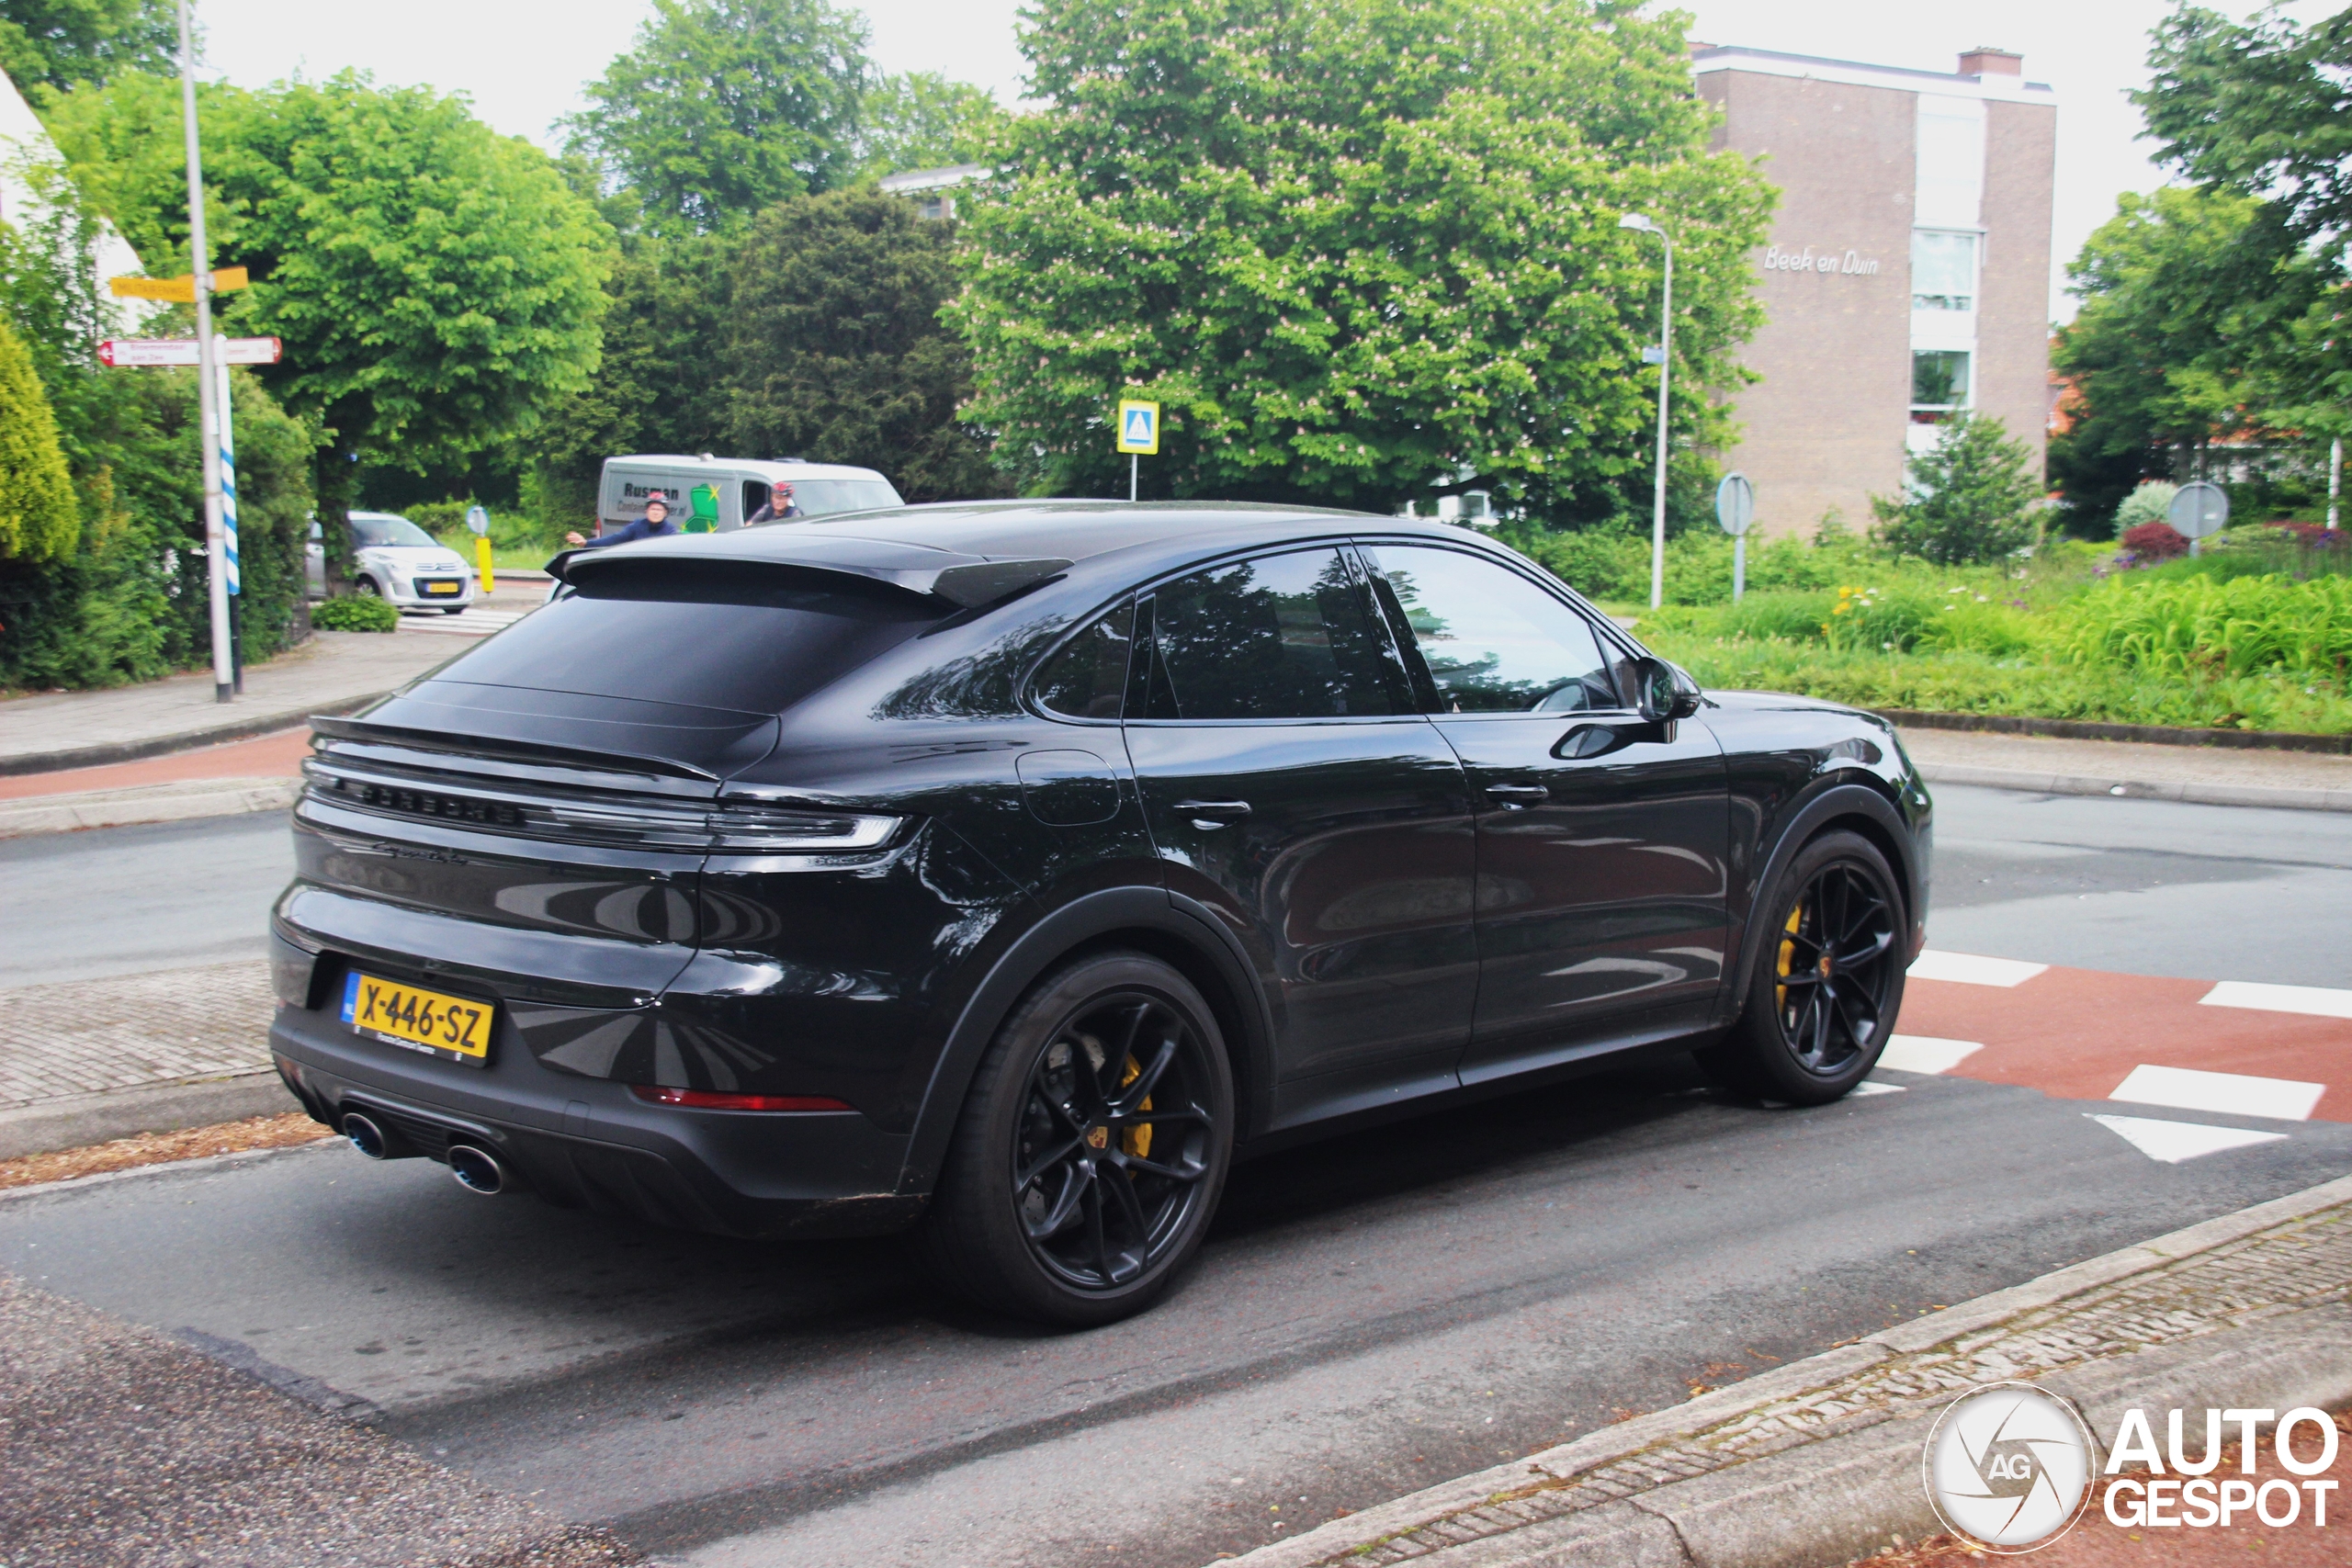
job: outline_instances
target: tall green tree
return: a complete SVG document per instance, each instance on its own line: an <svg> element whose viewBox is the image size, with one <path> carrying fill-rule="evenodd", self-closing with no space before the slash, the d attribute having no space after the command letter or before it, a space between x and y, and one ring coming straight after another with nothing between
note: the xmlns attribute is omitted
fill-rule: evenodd
<svg viewBox="0 0 2352 1568"><path fill-rule="evenodd" d="M654 0L653 15L641 25L633 46L584 90L590 107L570 119L571 145L597 160L613 180L635 192L649 227L667 231L718 230L789 196L825 190L854 175L860 99L873 79L863 17L823 0Z"/></svg>
<svg viewBox="0 0 2352 1568"><path fill-rule="evenodd" d="M1941 566L1999 560L2032 540L2042 488L2032 469L2031 449L2009 436L1997 417L1963 412L1942 427L1942 439L1908 459L1905 494L1894 497L1871 497L1880 542L1898 556L1915 556Z"/></svg>
<svg viewBox="0 0 2352 1568"><path fill-rule="evenodd" d="M2352 8L2305 25L2275 6L2243 22L2202 6L2182 4L2154 31L2149 87L2134 95L2166 160L2200 186L2260 202L2260 216L2249 237L2269 252L2272 286L2259 299L2267 329L2251 339L2247 356L2271 425L2311 437L2352 434L2352 263L2346 239L2352 231Z"/></svg>
<svg viewBox="0 0 2352 1568"><path fill-rule="evenodd" d="M24 344L6 320L0 320L0 558L30 562L51 560L70 551L78 538L79 525L70 475L60 444L55 416Z"/></svg>
<svg viewBox="0 0 2352 1568"><path fill-rule="evenodd" d="M2260 393L2249 377L2281 285L2274 274L2286 248L2256 201L2224 191L2173 187L2120 197L2118 215L2095 231L2068 272L2082 303L2076 320L2056 333L2052 366L2073 382L2072 427L2052 441L2048 470L2065 498L2071 528L2100 536L2116 505L2144 478L2188 478L2195 453L2216 435L2242 431Z"/></svg>
<svg viewBox="0 0 2352 1568"><path fill-rule="evenodd" d="M918 220L904 199L868 192L841 192L782 203L762 214L731 258L732 303L726 314L727 434L731 449L873 467L886 473L910 502L960 499L1005 493L983 437L960 422L960 406L971 390L971 353L939 320L940 306L956 291L953 224Z"/></svg>
<svg viewBox="0 0 2352 1568"><path fill-rule="evenodd" d="M1005 116L989 91L930 73L904 73L883 76L863 97L860 107L860 159L865 174L881 175L899 171L956 164L976 160Z"/></svg>
<svg viewBox="0 0 2352 1568"><path fill-rule="evenodd" d="M294 82L253 94L222 87L204 95L200 115L218 224L209 223L215 265L249 266L254 287L222 300L227 327L284 339L284 359L259 373L273 395L327 438L317 470L318 497L330 518L347 511L361 459L416 466L458 460L531 428L549 407L585 385L597 364L611 231L543 152L484 126L462 99L423 88L385 90L349 72L321 84ZM154 78L127 78L104 91L69 95L51 121L71 165L136 244L144 240L186 265L185 175L153 150L177 146L178 98Z"/></svg>
<svg viewBox="0 0 2352 1568"><path fill-rule="evenodd" d="M176 68L176 17L171 0L0 0L0 68L25 92L40 86L57 90L106 81L126 71L169 72Z"/></svg>
<svg viewBox="0 0 2352 1568"><path fill-rule="evenodd" d="M1013 118L989 151L1000 183L968 200L967 288L950 310L977 353L976 421L998 433L997 452L1023 490L1102 494L1125 488L1108 423L1123 395L1164 404L1163 455L1145 466L1158 493L1283 499L1385 509L1437 483L1490 487L1554 518L1607 518L1645 488L1657 384L1640 352L1657 334L1658 245L1616 225L1626 211L1655 212L1677 238L1676 333L1677 446L1721 444L1731 431L1720 400L1702 394L1741 381L1731 351L1758 323L1747 253L1763 240L1771 191L1741 156L1709 151L1712 112L1690 90L1680 17L1650 17L1632 0L1178 0L1139 10L1118 0L1038 0L1021 36L1042 112Z"/></svg>

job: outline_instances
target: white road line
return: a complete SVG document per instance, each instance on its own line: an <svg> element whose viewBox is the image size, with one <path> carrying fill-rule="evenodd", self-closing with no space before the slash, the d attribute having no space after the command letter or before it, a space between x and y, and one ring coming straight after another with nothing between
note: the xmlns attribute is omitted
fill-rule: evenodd
<svg viewBox="0 0 2352 1568"><path fill-rule="evenodd" d="M2048 970L2048 964L1930 950L1924 951L1908 969L1909 978L2013 987Z"/></svg>
<svg viewBox="0 0 2352 1568"><path fill-rule="evenodd" d="M2164 1163L2177 1163L2213 1153L2283 1139L2287 1134L2141 1118L2086 1113L2087 1118L2113 1131L2152 1158Z"/></svg>
<svg viewBox="0 0 2352 1568"><path fill-rule="evenodd" d="M2327 1087L2323 1084L2144 1065L2138 1065L2109 1098L2114 1100L2290 1121L2307 1121Z"/></svg>
<svg viewBox="0 0 2352 1568"><path fill-rule="evenodd" d="M1872 1079L1865 1079L1855 1086L1850 1094L1856 1097L1904 1092L1903 1086L1882 1082Z"/></svg>
<svg viewBox="0 0 2352 1568"><path fill-rule="evenodd" d="M2352 1020L2352 990L2246 982L2222 981L2200 999L2200 1005L2294 1013Z"/></svg>
<svg viewBox="0 0 2352 1568"><path fill-rule="evenodd" d="M1876 1066L1897 1070L1930 1075L1945 1074L1984 1047L1978 1043L1895 1033L1890 1036Z"/></svg>

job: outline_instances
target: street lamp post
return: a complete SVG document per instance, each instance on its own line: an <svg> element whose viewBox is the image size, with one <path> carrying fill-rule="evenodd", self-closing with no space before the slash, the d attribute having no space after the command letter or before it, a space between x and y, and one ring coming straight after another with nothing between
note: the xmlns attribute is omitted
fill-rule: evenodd
<svg viewBox="0 0 2352 1568"><path fill-rule="evenodd" d="M1671 341L1671 299L1673 271L1673 243L1667 231L1653 220L1644 214L1629 213L1620 217L1619 228L1657 234L1664 244L1665 256L1660 341L1657 349L1659 378L1657 450L1654 486L1653 549L1650 604L1653 609L1662 605L1665 535Z"/></svg>

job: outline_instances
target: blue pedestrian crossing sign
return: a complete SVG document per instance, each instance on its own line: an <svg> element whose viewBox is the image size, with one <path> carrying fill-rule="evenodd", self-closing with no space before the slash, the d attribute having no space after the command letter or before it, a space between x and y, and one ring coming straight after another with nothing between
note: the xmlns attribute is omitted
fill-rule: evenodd
<svg viewBox="0 0 2352 1568"><path fill-rule="evenodd" d="M1116 451L1125 454L1159 455L1160 406L1157 401L1122 400L1119 406Z"/></svg>

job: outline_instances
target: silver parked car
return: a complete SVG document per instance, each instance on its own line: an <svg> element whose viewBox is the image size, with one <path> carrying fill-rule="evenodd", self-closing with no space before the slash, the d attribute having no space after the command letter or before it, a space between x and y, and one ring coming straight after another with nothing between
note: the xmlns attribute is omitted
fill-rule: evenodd
<svg viewBox="0 0 2352 1568"><path fill-rule="evenodd" d="M472 604L477 587L474 570L458 556L406 518L391 513L355 511L349 513L355 546L353 588L361 594L384 597L404 611L438 609L455 615ZM306 574L311 597L325 597L323 531L313 520L306 553Z"/></svg>

